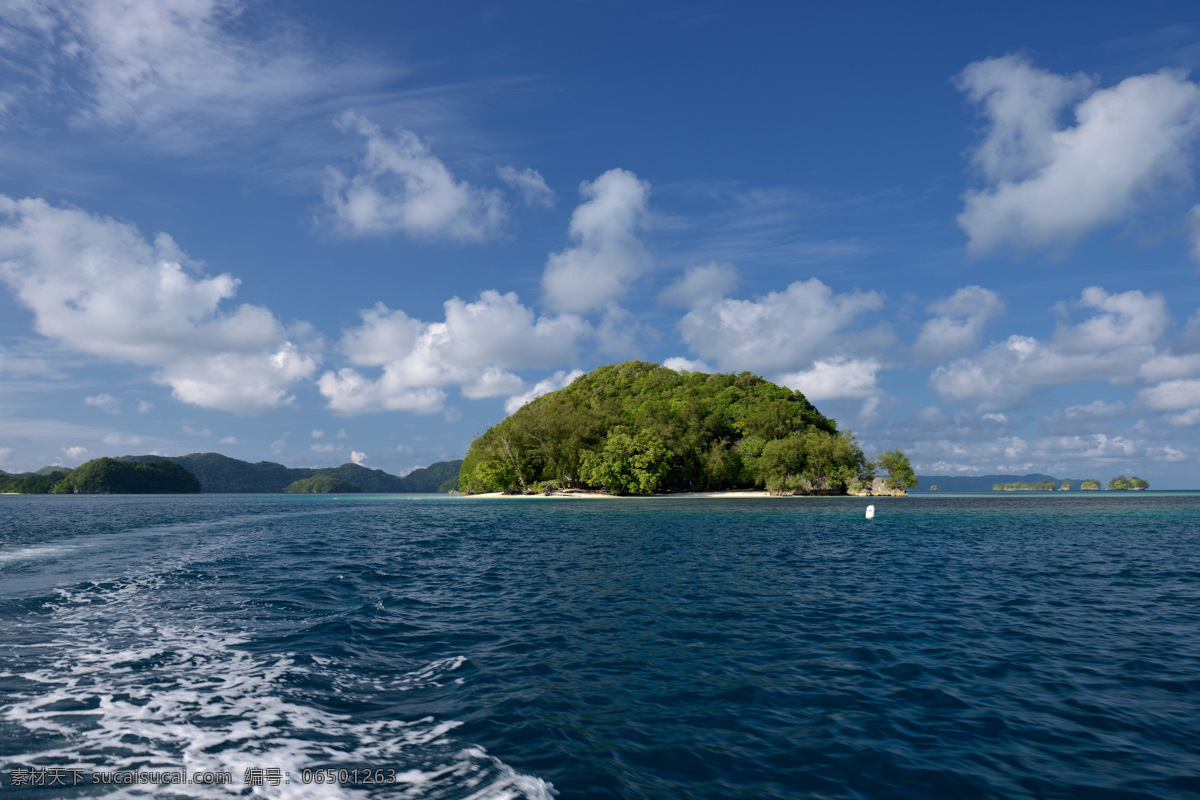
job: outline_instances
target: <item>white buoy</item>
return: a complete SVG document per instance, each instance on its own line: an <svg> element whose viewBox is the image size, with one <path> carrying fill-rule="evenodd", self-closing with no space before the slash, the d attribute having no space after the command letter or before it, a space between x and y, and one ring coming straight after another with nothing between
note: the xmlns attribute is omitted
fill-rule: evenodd
<svg viewBox="0 0 1200 800"><path fill-rule="evenodd" d="M868 505L866 509L865 516L866 519L873 519L875 515L875 509L874 505Z"/></svg>

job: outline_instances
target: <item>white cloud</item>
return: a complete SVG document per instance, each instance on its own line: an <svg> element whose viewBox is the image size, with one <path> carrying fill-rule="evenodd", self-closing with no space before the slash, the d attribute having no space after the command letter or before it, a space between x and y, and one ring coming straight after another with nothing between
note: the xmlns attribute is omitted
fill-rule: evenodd
<svg viewBox="0 0 1200 800"><path fill-rule="evenodd" d="M683 357L672 357L667 359L663 362L663 366L669 369L680 371L707 373L714 373L718 371L704 361L688 359Z"/></svg>
<svg viewBox="0 0 1200 800"><path fill-rule="evenodd" d="M996 292L977 286L969 286L960 289L951 296L931 305L929 309L936 315L923 324L913 348L915 357L927 362L939 361L964 355L979 344L985 325L1004 312L1004 303Z"/></svg>
<svg viewBox="0 0 1200 800"><path fill-rule="evenodd" d="M599 352L615 360L641 359L645 357L645 346L657 344L660 338L657 330L640 322L630 311L611 303L606 309L595 331L596 348Z"/></svg>
<svg viewBox="0 0 1200 800"><path fill-rule="evenodd" d="M202 406L242 412L255 412L292 403L289 387L313 374L318 360L289 341L289 333L267 308L246 304L224 311L219 305L234 295L239 281L227 274L204 278L168 235L159 233L150 243L131 225L72 209L56 209L40 199L14 200L0 195L0 278L32 312L37 332L79 351L107 359L157 367L156 381L171 386L176 399Z"/></svg>
<svg viewBox="0 0 1200 800"><path fill-rule="evenodd" d="M77 460L83 458L88 451L88 448L81 446L73 446L69 447L64 447L62 451L65 457L70 460Z"/></svg>
<svg viewBox="0 0 1200 800"><path fill-rule="evenodd" d="M317 452L328 453L340 451L344 449L342 446L334 443L315 443L310 445L310 450L313 452Z"/></svg>
<svg viewBox="0 0 1200 800"><path fill-rule="evenodd" d="M504 182L520 192L524 204L529 207L538 206L549 209L554 207L557 201L557 196L547 185L541 174L532 168L518 170L511 166L502 166L497 168L497 175Z"/></svg>
<svg viewBox="0 0 1200 800"><path fill-rule="evenodd" d="M992 344L976 355L943 365L933 372L929 381L945 400L974 403L980 411L1001 409L1017 405L1037 388L1089 381L1127 383L1136 379L1144 364L1154 358L1168 318L1165 300L1160 294L1148 295L1136 290L1119 294L1110 294L1098 287L1088 287L1073 305L1096 311L1092 316L1076 325L1060 324L1048 343L1029 336L1014 335L1002 342Z"/></svg>
<svg viewBox="0 0 1200 800"><path fill-rule="evenodd" d="M121 400L107 393L102 393L97 395L88 397L84 400L85 404L97 407L109 414L120 414Z"/></svg>
<svg viewBox="0 0 1200 800"><path fill-rule="evenodd" d="M129 435L117 433L111 433L103 437L102 442L107 445L128 447L141 445L144 441L142 437L135 435Z"/></svg>
<svg viewBox="0 0 1200 800"><path fill-rule="evenodd" d="M481 241L498 236L507 217L507 208L499 190L481 188L456 179L441 160L431 154L428 147L412 132L398 128L391 139L369 120L348 111L337 120L340 130L356 132L367 139L367 150L356 174L351 178L335 168L329 167L324 200L331 209L342 232L355 236L387 234L401 232L418 239L449 239L459 241Z"/></svg>
<svg viewBox="0 0 1200 800"><path fill-rule="evenodd" d="M1101 400L1096 400L1088 404L1069 406L1063 410L1063 416L1069 419L1083 418L1096 419L1110 418L1122 415L1127 410L1123 402L1107 403Z"/></svg>
<svg viewBox="0 0 1200 800"><path fill-rule="evenodd" d="M511 396L505 403L505 410L508 415L514 413L527 403L546 394L563 388L585 373L579 370L561 370L556 372L551 376L536 383L533 388L523 394Z"/></svg>
<svg viewBox="0 0 1200 800"><path fill-rule="evenodd" d="M351 450L351 459L354 464L359 465L364 461L367 456L365 452Z"/></svg>
<svg viewBox="0 0 1200 800"><path fill-rule="evenodd" d="M676 306L691 307L718 300L733 290L738 281L738 272L734 264L711 262L709 264L691 267L677 280L661 292L658 297L661 302Z"/></svg>
<svg viewBox="0 0 1200 800"><path fill-rule="evenodd" d="M817 360L810 369L781 376L780 381L783 385L801 392L812 402L839 398L867 398L877 393L876 374L882 365L875 359L836 358L829 360Z"/></svg>
<svg viewBox="0 0 1200 800"><path fill-rule="evenodd" d="M680 320L678 327L682 338L696 354L727 372L751 371L769 376L812 369L815 361L857 357L864 349L873 353L891 343L891 333L879 326L853 335L844 330L865 315L882 307L883 297L874 291L836 294L819 279L794 282L782 292L773 292L755 300L725 299L693 309Z"/></svg>
<svg viewBox="0 0 1200 800"><path fill-rule="evenodd" d="M567 312L586 312L604 307L625 293L630 282L643 274L650 264L650 259L636 233L643 224L647 213L650 185L631 172L619 168L607 171L594 181L581 183L580 193L584 200L573 212L569 228L570 236L578 242L576 246L551 255L546 263L542 284L547 304L555 310Z"/></svg>
<svg viewBox="0 0 1200 800"><path fill-rule="evenodd" d="M7 39L14 56L33 68L24 70L25 86L8 86L8 97L25 97L69 84L83 99L83 107L75 113L75 124L131 127L163 146L176 149L211 143L213 132L231 128L249 129L266 115L294 113L316 99L359 91L393 72L362 62L329 62L314 56L293 27L283 22L262 36L248 37L241 16L246 4L240 0L44 0L35 4L7 3L0 7L0 18L21 34Z"/></svg>
<svg viewBox="0 0 1200 800"><path fill-rule="evenodd" d="M965 208L957 220L968 236L970 251L984 253L1006 244L1019 248L1062 250L1096 228L1133 217L1163 184L1187 184L1190 180L1194 143L1200 135L1200 88L1182 73L1169 70L1128 78L1111 88L1094 89L1090 80L1081 76L1063 77L1035 68L1021 55L975 62L958 75L958 86L987 118L989 130L972 157L987 185L964 193ZM1073 111L1075 125L1061 128L1058 119L1068 109Z"/></svg>
<svg viewBox="0 0 1200 800"><path fill-rule="evenodd" d="M229 445L234 445L238 444L237 438L232 436L222 437L218 444Z"/></svg>
<svg viewBox="0 0 1200 800"><path fill-rule="evenodd" d="M315 429L310 433L311 437L315 439L321 439L324 435L324 431Z"/></svg>
<svg viewBox="0 0 1200 800"><path fill-rule="evenodd" d="M592 328L578 316L538 317L531 309L521 304L517 295L487 290L473 303L455 297L444 303L445 321L426 323L380 305L361 313L361 325L345 333L341 347L355 366L382 367L382 375L372 380L351 367L324 374L318 383L331 408L347 414L390 409L430 414L444 410L445 387L458 386L465 396L473 399L516 394L525 389L525 382L512 370L526 368L549 368L576 360L581 341L593 334Z"/></svg>
<svg viewBox="0 0 1200 800"><path fill-rule="evenodd" d="M1142 389L1138 394L1138 401L1152 410L1177 410L1193 408L1200 408L1200 379L1183 379L1162 382L1156 386Z"/></svg>
<svg viewBox="0 0 1200 800"><path fill-rule="evenodd" d="M146 413L154 408L154 404L151 402L143 400L140 400L138 406L138 413Z"/></svg>

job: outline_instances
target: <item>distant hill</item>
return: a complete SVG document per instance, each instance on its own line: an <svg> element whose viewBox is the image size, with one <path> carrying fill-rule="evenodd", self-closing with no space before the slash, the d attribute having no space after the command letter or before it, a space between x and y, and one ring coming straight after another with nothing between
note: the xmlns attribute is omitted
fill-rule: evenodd
<svg viewBox="0 0 1200 800"><path fill-rule="evenodd" d="M215 453L194 453L185 456L167 457L150 455L123 456L120 460L138 463L166 460L179 464L197 477L204 493L279 493L295 482L319 475L328 475L358 486L364 493L436 492L452 476L457 476L462 460L439 462L401 477L376 469L371 469L349 462L335 468L289 468L277 463L265 461L250 463Z"/></svg>
<svg viewBox="0 0 1200 800"><path fill-rule="evenodd" d="M1059 478L1042 474L1020 475L945 476L918 476L920 493L927 493L935 484L940 492L993 492L993 484L1027 483L1031 484L1046 481L1053 482L1057 490L1064 480L1069 481L1073 491L1079 491L1083 479Z"/></svg>
<svg viewBox="0 0 1200 800"><path fill-rule="evenodd" d="M202 490L199 481L184 467L168 461L133 463L110 458L99 458L87 462L68 473L51 489L51 493L128 494L198 493Z"/></svg>
<svg viewBox="0 0 1200 800"><path fill-rule="evenodd" d="M354 484L331 475L322 474L297 481L284 488L287 493L355 493L361 492L361 488Z"/></svg>

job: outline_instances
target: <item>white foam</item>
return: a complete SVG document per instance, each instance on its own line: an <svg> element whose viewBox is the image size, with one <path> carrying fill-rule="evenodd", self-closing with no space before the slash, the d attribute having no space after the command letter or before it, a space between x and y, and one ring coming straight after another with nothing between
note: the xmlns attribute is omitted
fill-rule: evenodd
<svg viewBox="0 0 1200 800"><path fill-rule="evenodd" d="M42 765L105 772L141 769L231 772L233 785L114 786L109 797L226 797L243 792L246 768L277 768L290 775L290 785L254 787L254 796L282 798L362 798L366 787L301 783L302 769L318 767L395 768L396 784L370 788L370 797L468 798L472 800L549 799L554 787L538 778L519 774L481 749L454 741L448 734L461 723L432 718L362 722L288 696L287 689L314 673L349 690L354 680L331 659L313 659L314 667L301 666L293 654L255 655L242 648L248 637L226 632L204 630L159 617L153 602L162 578L151 576L113 586L63 591L51 622L58 635L54 641L21 646L22 656L10 673L34 685L12 693L0 707L0 717L27 730L39 748L7 759L9 767ZM468 660L456 655L394 677L384 689L404 691L439 686ZM23 671L19 663L39 665Z"/></svg>
<svg viewBox="0 0 1200 800"><path fill-rule="evenodd" d="M0 564L21 561L27 561L47 559L65 555L74 551L76 547L66 546L35 546L9 551L0 552Z"/></svg>

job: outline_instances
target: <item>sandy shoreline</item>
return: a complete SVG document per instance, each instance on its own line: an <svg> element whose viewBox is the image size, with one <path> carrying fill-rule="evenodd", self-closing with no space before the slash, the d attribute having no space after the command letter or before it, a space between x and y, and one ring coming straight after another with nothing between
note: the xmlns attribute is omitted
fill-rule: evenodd
<svg viewBox="0 0 1200 800"><path fill-rule="evenodd" d="M547 494L506 494L498 492L464 495L465 498L492 499L496 498L521 500L530 499L612 499L616 500L652 497L659 498L717 498L772 497L766 490L749 490L747 491L685 492L645 495L625 495L621 496L600 492L573 491L565 492L558 491Z"/></svg>

